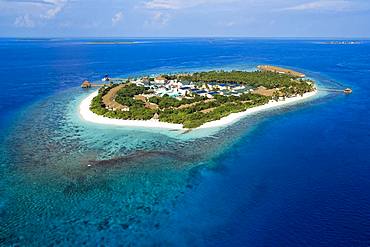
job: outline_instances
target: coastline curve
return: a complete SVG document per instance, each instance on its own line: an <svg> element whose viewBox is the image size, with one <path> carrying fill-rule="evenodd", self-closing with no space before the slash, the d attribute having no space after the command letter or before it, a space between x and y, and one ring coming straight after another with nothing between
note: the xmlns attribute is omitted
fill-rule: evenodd
<svg viewBox="0 0 370 247"><path fill-rule="evenodd" d="M90 110L90 104L93 98L98 95L98 91L95 91L82 100L79 106L79 113L82 118L86 121L98 124L119 126L126 127L133 127L156 128L172 130L185 130L182 124L177 124L162 122L158 120L132 120L114 119L101 116L94 113ZM237 113L232 113L229 115L218 120L208 122L195 129L215 128L224 127L228 125L232 124L249 115L252 115L259 112L270 110L283 106L292 104L297 103L312 97L316 95L318 91L316 88L313 92L306 93L302 96L299 95L294 97L288 98L284 100L276 101L271 100L269 103L259 106L248 109L245 111Z"/></svg>

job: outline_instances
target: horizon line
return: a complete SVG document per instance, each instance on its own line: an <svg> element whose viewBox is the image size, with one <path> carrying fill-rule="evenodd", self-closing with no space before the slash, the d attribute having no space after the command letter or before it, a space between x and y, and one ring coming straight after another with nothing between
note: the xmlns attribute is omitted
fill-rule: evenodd
<svg viewBox="0 0 370 247"><path fill-rule="evenodd" d="M0 39L193 39L204 39L211 38L220 39L224 38L247 39L295 39L299 40L312 39L328 39L351 40L366 40L370 39L370 37L346 37L324 36L301 36L297 37L293 36L280 36L276 37L264 36L68 36L10 36L0 36Z"/></svg>

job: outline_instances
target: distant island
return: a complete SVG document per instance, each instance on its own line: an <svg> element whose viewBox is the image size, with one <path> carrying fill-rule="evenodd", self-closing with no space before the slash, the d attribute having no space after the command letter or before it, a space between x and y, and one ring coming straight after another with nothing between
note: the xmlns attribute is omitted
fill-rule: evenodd
<svg viewBox="0 0 370 247"><path fill-rule="evenodd" d="M182 128L190 129L205 126L213 127L213 122L221 121L235 114L241 114L256 109L264 109L275 105L293 101L313 95L316 91L314 81L304 78L303 74L294 71L272 66L258 66L259 70L250 72L246 71L210 71L181 74L164 74L154 77L149 76L125 79L115 78L117 79L104 78L105 84L100 89L85 100L81 107L80 111L84 118L95 122L108 123L111 119L116 124L155 127L173 128L177 129ZM84 82L83 87L92 87L88 82ZM100 121L94 121L99 117Z"/></svg>
<svg viewBox="0 0 370 247"><path fill-rule="evenodd" d="M319 44L337 45L357 45L362 43L359 41L326 41L324 42L319 42Z"/></svg>
<svg viewBox="0 0 370 247"><path fill-rule="evenodd" d="M128 45L137 44L140 42L130 41L89 41L91 42L87 42L84 44L93 45Z"/></svg>

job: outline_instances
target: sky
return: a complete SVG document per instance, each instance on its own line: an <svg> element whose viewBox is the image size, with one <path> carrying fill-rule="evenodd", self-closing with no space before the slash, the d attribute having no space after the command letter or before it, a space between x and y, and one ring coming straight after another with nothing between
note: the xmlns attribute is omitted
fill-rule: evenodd
<svg viewBox="0 0 370 247"><path fill-rule="evenodd" d="M0 0L0 37L7 37L206 37L210 36L227 37L323 37L366 38L370 37L370 0Z"/></svg>

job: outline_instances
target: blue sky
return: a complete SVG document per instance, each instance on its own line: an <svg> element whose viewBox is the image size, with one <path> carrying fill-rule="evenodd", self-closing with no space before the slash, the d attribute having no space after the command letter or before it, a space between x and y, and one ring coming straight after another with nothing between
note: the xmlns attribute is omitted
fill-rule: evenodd
<svg viewBox="0 0 370 247"><path fill-rule="evenodd" d="M0 0L0 36L23 37L112 37L116 36L125 37L159 37L182 36L233 36L256 37L370 37L370 0L134 0L12 0Z"/></svg>

